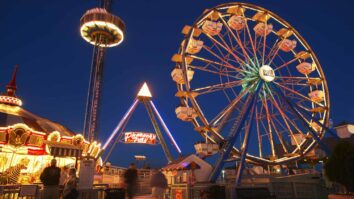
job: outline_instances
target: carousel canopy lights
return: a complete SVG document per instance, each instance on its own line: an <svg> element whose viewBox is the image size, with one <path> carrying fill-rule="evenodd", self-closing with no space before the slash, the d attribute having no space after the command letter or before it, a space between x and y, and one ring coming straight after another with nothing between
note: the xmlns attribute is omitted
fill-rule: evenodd
<svg viewBox="0 0 354 199"><path fill-rule="evenodd" d="M80 32L82 37L88 42L93 45L96 45L100 47L113 47L119 45L124 39L125 23L117 16L113 15L103 8L95 8L87 11L82 17L80 21Z"/></svg>
<svg viewBox="0 0 354 199"><path fill-rule="evenodd" d="M7 96L0 96L0 103L9 104L9 105L22 106L22 101L19 99L15 97Z"/></svg>

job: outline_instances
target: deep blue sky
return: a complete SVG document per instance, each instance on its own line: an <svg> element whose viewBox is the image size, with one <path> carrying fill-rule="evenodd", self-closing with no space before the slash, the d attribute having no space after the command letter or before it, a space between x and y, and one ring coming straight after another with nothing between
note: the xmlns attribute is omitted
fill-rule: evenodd
<svg viewBox="0 0 354 199"><path fill-rule="evenodd" d="M31 1L25 0L2 1L0 8L0 44L0 79L1 91L8 81L14 64L21 64L18 76L18 95L23 99L25 108L39 115L61 123L76 132L82 130L92 50L92 46L85 42L79 35L79 19L86 10L98 5L98 1L92 0ZM169 58L176 52L183 37L180 33L182 27L186 24L192 24L196 18L200 16L203 10L230 1L182 0L177 1L161 0L120 0L113 3L112 12L122 18L127 25L126 40L118 47L107 50L103 95L101 109L101 139L105 140L132 102L141 84L146 80L150 86L154 97L153 100L160 111L185 154L194 152L193 143L201 139L190 124L182 122L175 117L174 109L179 102L174 96L176 88L169 75L173 65ZM354 7L354 1L348 0L327 1L321 0L309 0L287 1L269 0L267 1L246 1L266 8L276 13L295 27L311 46L320 60L328 82L331 102L331 118L337 123L343 120L354 122L354 108L353 104L354 92L353 82L354 68L354 24L352 14ZM165 160L160 147L129 145L116 148L111 161L115 164L125 166L131 161L134 154L146 154L152 166L164 164ZM133 130L152 131L152 127L147 121L147 115L140 106L127 129Z"/></svg>

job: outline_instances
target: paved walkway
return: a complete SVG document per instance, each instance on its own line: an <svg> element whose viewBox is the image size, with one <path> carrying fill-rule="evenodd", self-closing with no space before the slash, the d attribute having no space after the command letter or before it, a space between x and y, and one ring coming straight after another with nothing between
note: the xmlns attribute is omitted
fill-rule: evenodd
<svg viewBox="0 0 354 199"><path fill-rule="evenodd" d="M152 195L145 195L141 196L137 196L133 199L154 199L150 196Z"/></svg>

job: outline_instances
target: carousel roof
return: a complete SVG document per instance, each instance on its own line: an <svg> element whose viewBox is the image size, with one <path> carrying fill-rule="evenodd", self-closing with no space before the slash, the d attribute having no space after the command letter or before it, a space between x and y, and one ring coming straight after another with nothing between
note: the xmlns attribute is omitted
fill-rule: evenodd
<svg viewBox="0 0 354 199"><path fill-rule="evenodd" d="M10 82L6 87L7 91L3 94L0 94L0 110L0 127L6 127L21 123L25 124L29 127L36 131L42 132L48 134L54 131L57 131L61 133L61 135L67 136L71 136L76 135L72 131L61 125L57 123L41 117L30 112L22 108L21 105L23 103L14 103L13 99L21 101L15 94L17 88L16 83L16 79L17 67L16 65L15 71ZM9 100L6 99L11 99Z"/></svg>
<svg viewBox="0 0 354 199"><path fill-rule="evenodd" d="M14 125L20 123L26 124L29 127L36 131L38 131L43 132L48 134L54 131L57 131L61 133L61 135L68 136L72 136L76 134L72 132L72 131L63 126L59 124L49 120L36 115L20 107L19 107L3 104L0 101L0 127L5 127Z"/></svg>

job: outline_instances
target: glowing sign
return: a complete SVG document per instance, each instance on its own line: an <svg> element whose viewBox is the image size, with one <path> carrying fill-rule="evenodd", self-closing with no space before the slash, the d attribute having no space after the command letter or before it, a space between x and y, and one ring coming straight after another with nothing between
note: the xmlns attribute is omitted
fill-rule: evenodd
<svg viewBox="0 0 354 199"><path fill-rule="evenodd" d="M152 133L134 132L126 132L125 135L124 142L127 143L131 143L148 144L156 144L156 134Z"/></svg>

